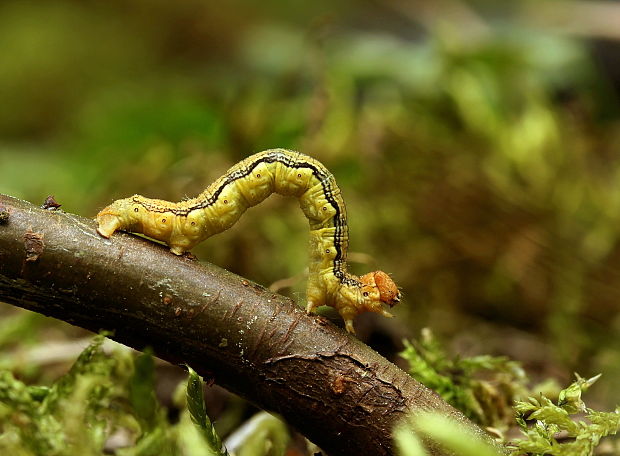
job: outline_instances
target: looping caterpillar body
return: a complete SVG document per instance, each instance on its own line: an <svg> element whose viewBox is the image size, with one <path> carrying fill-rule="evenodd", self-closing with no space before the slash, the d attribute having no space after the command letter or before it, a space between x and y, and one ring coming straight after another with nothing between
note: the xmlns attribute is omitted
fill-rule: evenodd
<svg viewBox="0 0 620 456"><path fill-rule="evenodd" d="M249 207L259 204L273 192L298 198L300 206L310 225L310 262L307 289L307 313L312 312L318 305L334 306L344 320L347 331L354 334L353 317L367 310L391 317L384 304L391 307L400 301L400 293L396 285L386 273L378 270L358 277L347 272L348 230L345 205L334 177L320 162L304 154L283 149L274 149L261 152L242 160L195 198L177 203L148 198L138 195L115 201L97 214L98 233L107 239L117 230L141 233L166 243L174 254L181 255L202 241L231 227Z"/></svg>

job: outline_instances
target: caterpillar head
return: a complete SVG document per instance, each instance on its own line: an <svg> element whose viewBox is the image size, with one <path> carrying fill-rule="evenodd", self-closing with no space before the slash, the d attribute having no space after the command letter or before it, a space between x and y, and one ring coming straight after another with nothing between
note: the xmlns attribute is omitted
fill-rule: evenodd
<svg viewBox="0 0 620 456"><path fill-rule="evenodd" d="M131 226L137 222L134 218L132 208L133 198L126 198L117 200L99 212L96 217L96 220L98 224L97 232L103 237L108 238L116 231L120 229L125 229Z"/></svg>
<svg viewBox="0 0 620 456"><path fill-rule="evenodd" d="M369 297L369 301L365 307L370 311L380 313L388 318L394 316L380 305L386 303L390 308L400 302L401 294L396 284L387 273L380 271L375 271L366 274L360 277L360 281L363 285L362 289L363 295Z"/></svg>

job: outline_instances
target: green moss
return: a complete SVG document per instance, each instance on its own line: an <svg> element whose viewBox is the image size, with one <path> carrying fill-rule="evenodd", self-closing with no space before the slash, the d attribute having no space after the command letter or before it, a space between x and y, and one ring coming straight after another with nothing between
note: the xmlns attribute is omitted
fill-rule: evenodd
<svg viewBox="0 0 620 456"><path fill-rule="evenodd" d="M530 455L589 456L593 454L601 439L607 436L616 434L620 429L620 407L613 412L603 412L595 411L587 407L581 396L600 376L584 379L577 375L577 380L561 392L556 403L544 396L530 397L525 401L520 401L515 404L516 420L525 438L516 440L511 445L515 456L525 453Z"/></svg>
<svg viewBox="0 0 620 456"><path fill-rule="evenodd" d="M519 363L504 357L495 357L484 355L467 358L449 357L429 329L423 329L421 340L414 342L404 341L405 350L399 354L409 362L408 372L414 378L435 391L446 401L457 408L479 425L505 430L513 421L512 404L517 397L526 393L526 376Z"/></svg>
<svg viewBox="0 0 620 456"><path fill-rule="evenodd" d="M581 397L600 376L584 379L577 375L577 380L559 393L555 402L543 394L533 397L526 387L526 378L518 363L503 357L477 356L469 358L459 358L449 357L429 330L425 329L419 342L405 342L405 349L400 355L409 362L409 373L419 381L439 394L447 401L480 425L500 430L519 426L525 438L515 440L507 444L513 455L541 456L545 455L564 456L591 456L603 437L616 434L620 429L620 407L613 412L600 412L587 407ZM432 416L412 418L413 424L395 430L395 438L402 456L415 456L423 454L416 447L416 438L410 436L412 432L420 433L455 452L459 456L476 456L483 453L466 445L457 446L461 440L468 440L457 427L447 433L441 423L442 417ZM447 440L443 437L447 434L457 436ZM487 448L488 454L495 454L496 450ZM485 379L476 378L484 371ZM485 445L472 441L472 445Z"/></svg>

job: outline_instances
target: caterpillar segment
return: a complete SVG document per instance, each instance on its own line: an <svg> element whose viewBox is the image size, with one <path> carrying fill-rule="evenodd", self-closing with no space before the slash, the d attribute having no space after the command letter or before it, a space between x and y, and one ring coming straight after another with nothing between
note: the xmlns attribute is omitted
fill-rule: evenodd
<svg viewBox="0 0 620 456"><path fill-rule="evenodd" d="M166 243L173 254L180 255L206 239L231 227L249 207L257 205L273 193L296 197L310 225L309 258L309 275L307 287L307 312L311 313L321 305L333 306L344 320L347 332L354 333L353 320L358 314L369 311L392 317L387 309L399 302L402 295L389 275L381 271L374 271L359 277L347 272L348 230L345 205L334 177L319 161L300 153L283 149L274 149L255 154L236 164L197 197L176 203L136 195L115 201L97 214L98 233L107 239L117 230L139 233Z"/></svg>

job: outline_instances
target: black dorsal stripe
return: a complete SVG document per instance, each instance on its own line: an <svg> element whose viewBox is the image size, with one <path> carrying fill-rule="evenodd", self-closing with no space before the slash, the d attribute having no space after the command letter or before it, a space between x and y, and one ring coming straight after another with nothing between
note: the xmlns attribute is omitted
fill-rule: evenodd
<svg viewBox="0 0 620 456"><path fill-rule="evenodd" d="M316 166L308 161L304 160L304 157L311 158L306 155L293 151L281 151L275 150L261 156L245 168L238 169L226 175L221 184L213 193L195 205L181 209L177 208L173 209L156 207L147 202L134 200L150 211L163 212L169 211L178 216L186 216L190 211L204 209L215 204L226 187L239 179L243 179L253 172L256 167L263 163L273 163L278 162L292 169L299 169L306 168L311 170L314 176L318 179L322 186L324 195L329 204L335 209L334 222L335 231L334 240L334 246L336 250L336 255L333 261L333 274L342 283L353 286L361 286L360 282L354 279L347 273L341 240L343 232L347 229L346 220L340 207L333 195L331 186L328 181L334 176L322 165Z"/></svg>

